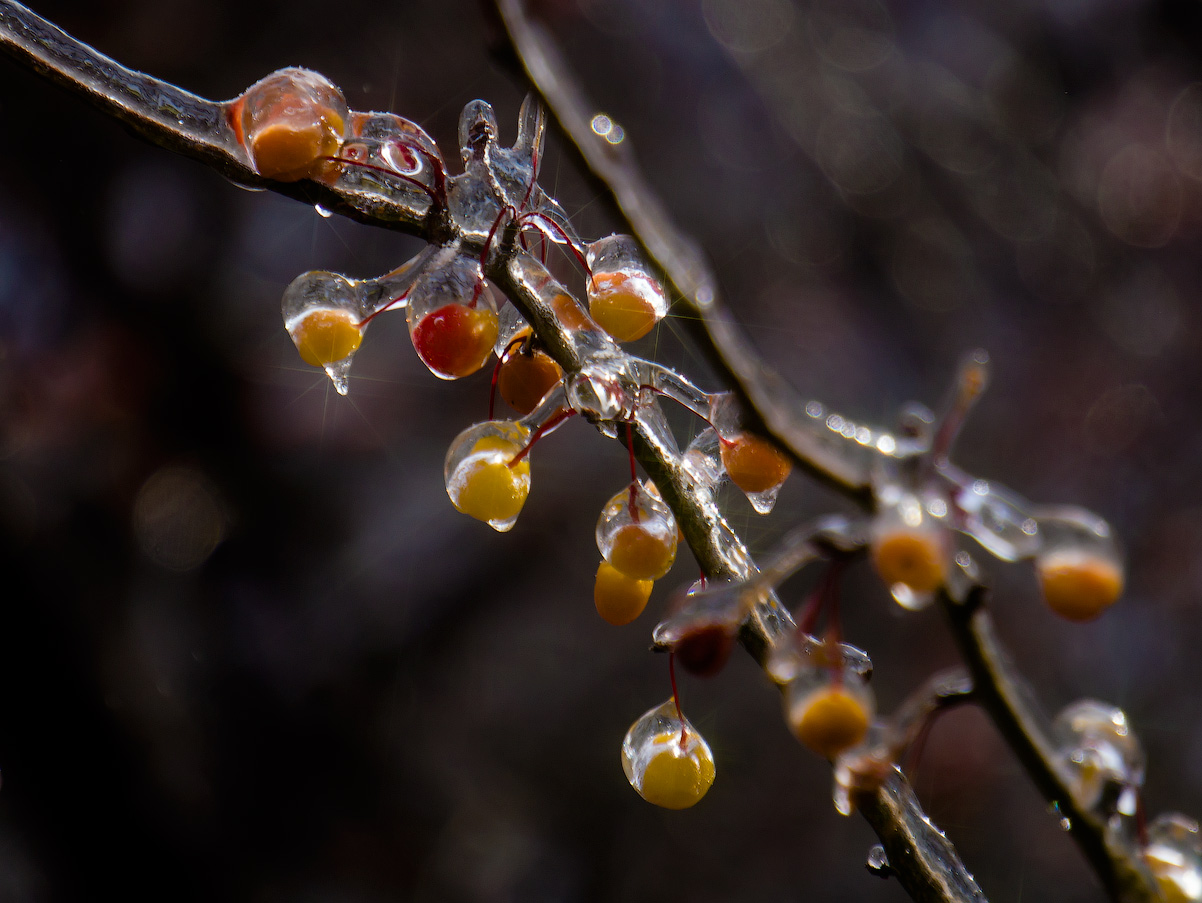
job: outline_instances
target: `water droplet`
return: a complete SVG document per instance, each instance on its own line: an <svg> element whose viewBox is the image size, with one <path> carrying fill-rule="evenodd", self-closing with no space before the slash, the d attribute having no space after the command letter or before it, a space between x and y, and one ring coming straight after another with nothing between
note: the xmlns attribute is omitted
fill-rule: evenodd
<svg viewBox="0 0 1202 903"><path fill-rule="evenodd" d="M348 357L341 360L330 363L324 365L324 369L338 394L344 396L349 394L349 384L348 379L352 358Z"/></svg>
<svg viewBox="0 0 1202 903"><path fill-rule="evenodd" d="M318 215L324 218L329 218L334 214L330 211L318 204L314 206L314 208Z"/></svg>
<svg viewBox="0 0 1202 903"><path fill-rule="evenodd" d="M892 874L892 869L888 860L887 854L882 845L877 844L871 847L868 853L866 864L868 870L879 877L884 878L889 878Z"/></svg>

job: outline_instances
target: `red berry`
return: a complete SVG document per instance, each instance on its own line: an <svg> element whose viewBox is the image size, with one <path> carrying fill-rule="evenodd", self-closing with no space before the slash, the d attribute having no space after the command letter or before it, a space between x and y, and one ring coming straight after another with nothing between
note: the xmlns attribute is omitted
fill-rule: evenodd
<svg viewBox="0 0 1202 903"><path fill-rule="evenodd" d="M446 379L458 378L472 374L483 367L492 351L497 336L498 322L496 313L487 307L472 308L464 304L451 303L436 309L421 319L413 329L412 338L415 349L422 360L436 375Z"/></svg>

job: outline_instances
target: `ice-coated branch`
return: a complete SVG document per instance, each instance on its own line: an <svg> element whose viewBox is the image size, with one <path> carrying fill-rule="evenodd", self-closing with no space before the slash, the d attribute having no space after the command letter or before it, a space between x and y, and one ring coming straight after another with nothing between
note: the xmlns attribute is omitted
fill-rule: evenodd
<svg viewBox="0 0 1202 903"><path fill-rule="evenodd" d="M1108 829L1104 819L1090 809L1080 805L1060 762L1056 741L1050 734L1048 718L1040 708L1027 681L1018 670L997 635L990 613L983 604L988 591L978 586L963 603L956 603L945 595L942 600L954 636L975 683L977 701L984 706L1044 797L1056 807L1063 822L1112 897L1121 901L1155 901L1160 897L1150 885L1148 871L1136 862L1132 848Z"/></svg>
<svg viewBox="0 0 1202 903"><path fill-rule="evenodd" d="M596 140L584 115L588 108L551 43L524 14L518 0L498 0L511 35L529 74L597 175L610 188L634 228L684 300L700 314L698 342L745 398L752 415L816 477L868 505L870 469L880 451L871 433L804 401L759 359L727 308L720 303L716 286L699 250L675 228L627 156L628 151ZM0 0L0 47L20 63L72 91L154 143L200 161L237 182L270 189L358 221L418 235L439 246L458 241L465 250L488 248L484 237L460 231L437 192L418 184L419 192L368 180L276 180L257 172L235 126L235 101L214 102L124 67L83 44L12 0ZM856 801L883 841L893 872L916 900L977 900L981 894L941 833L922 814L900 773ZM676 515L689 544L707 576L746 580L756 571L747 550L726 524L708 488L699 485L681 464L679 453L656 426L657 401L633 421L636 454ZM1065 806L1073 800L1051 757L1052 749L1020 716L1018 682L997 662L1004 661L982 608L962 628L965 653L976 679L992 684L981 696L1049 796ZM547 300L548 275L533 258L519 250L510 235L486 261L485 272L517 305L566 374L579 373L589 362ZM1073 810L1073 831L1111 891L1124 900L1154 900L1146 875L1123 851L1108 845L1096 823ZM790 616L768 593L744 625L743 640L757 660L793 626ZM559 226L553 210L537 215L549 230ZM611 343L604 352L619 359L624 354Z"/></svg>
<svg viewBox="0 0 1202 903"><path fill-rule="evenodd" d="M698 246L677 227L633 161L628 145L613 145L592 130L593 111L555 43L540 25L526 14L522 0L497 0L497 6L515 51L528 77L593 175L605 186L631 227L673 287L675 295L698 315L681 320L693 332L698 346L742 397L751 415L816 478L866 502L873 455L867 446L856 454L846 436L826 427L826 411L809 403L759 357L728 307L722 302L717 282Z"/></svg>
<svg viewBox="0 0 1202 903"><path fill-rule="evenodd" d="M234 181L253 187L264 187L364 223L394 229L431 238L432 224L426 222L427 209L394 197L384 198L374 192L325 185L314 181L284 182L266 178L256 172L246 151L231 128L228 112L230 104L201 98L170 83L127 68L76 39L14 0L0 0L0 49L22 65L42 75L101 110L152 143L201 162Z"/></svg>
<svg viewBox="0 0 1202 903"><path fill-rule="evenodd" d="M765 427L811 474L866 506L871 504L870 482L873 442L861 442L865 453L847 455L850 446L813 428L827 416L821 405L804 400L759 358L728 308L721 301L716 281L695 244L676 227L641 174L627 145L613 146L591 128L593 110L553 39L526 11L523 0L495 0L520 65L595 178L612 197L630 227L681 297L699 316L686 322L719 371L730 380ZM1129 903L1150 903L1160 898L1153 882L1132 848L1110 837L1102 820L1073 803L1073 790L1058 763L1057 750L1043 726L1048 720L1029 699L1025 681L1017 672L994 632L990 615L981 602L983 588L972 590L973 605L962 605L941 594L980 699L1046 799L1064 812L1075 840L1113 898ZM905 808L859 806L883 840ZM923 872L922 860L914 860L919 876L903 877L891 852L890 865L913 896L917 889L948 886ZM856 439L855 429L841 432L845 438Z"/></svg>
<svg viewBox="0 0 1202 903"><path fill-rule="evenodd" d="M0 47L19 62L80 96L154 143L201 162L238 182L270 189L365 223L400 230L439 244L458 242L466 249L483 250L483 236L461 233L435 202L420 204L401 194L335 180L325 183L313 180L281 181L260 175L232 125L231 102L216 102L193 95L171 84L127 68L82 43L13 0L0 0ZM745 547L724 520L710 492L695 481L680 464L679 453L664 442L662 432L648 427L648 417L634 420L635 454L674 511L687 541L708 578L746 580L756 569ZM532 325L548 351L568 375L579 372L587 360L548 300L563 292L534 258L518 249L511 234L488 259L484 272L513 302ZM777 637L794 627L788 613L769 595L750 621L749 647L760 658ZM603 351L615 361L629 359L615 344L603 339ZM648 408L658 411L658 402L650 401Z"/></svg>

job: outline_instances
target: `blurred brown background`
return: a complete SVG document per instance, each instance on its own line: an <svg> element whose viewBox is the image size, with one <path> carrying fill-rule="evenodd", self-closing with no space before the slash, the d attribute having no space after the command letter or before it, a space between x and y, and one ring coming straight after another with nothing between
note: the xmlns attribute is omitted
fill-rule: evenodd
<svg viewBox="0 0 1202 903"><path fill-rule="evenodd" d="M666 662L645 650L666 592L694 579L687 555L657 588L650 612L628 629L609 628L591 610L595 512L626 480L624 451L574 421L535 452L533 494L514 532L503 536L453 511L442 488L442 455L455 433L486 415L487 375L443 384L416 362L399 315L377 321L356 361L348 400L300 362L279 321L280 293L304 269L378 276L418 250L418 241L336 220L270 193L252 193L149 145L5 61L0 76L0 558L6 575L0 648L0 901L140 899L283 901L683 901L904 900L900 889L863 871L871 831L832 810L829 771L783 729L776 695L746 656L713 681L685 680L683 703L716 752L719 780L696 810L667 814L642 803L624 781L617 752L628 723L668 695ZM1197 291L1202 187L1202 8L1194 1L544 0L539 5L599 109L615 117L675 217L707 247L730 301L766 356L805 392L858 419L887 423L906 399L937 403L961 352L981 344L993 354L995 381L959 443L958 461L1035 499L1088 505L1115 522L1131 558L1130 590L1120 605L1090 626L1062 624L1040 606L1029 567L989 564L999 625L1050 711L1084 695L1125 706L1149 753L1148 808L1202 814L1202 616L1202 375ZM324 71L359 109L391 109L426 126L453 165L457 111L476 96L494 103L508 141L524 87L496 55L497 33L475 2L42 1L34 8L117 59L212 98L227 98L281 65ZM983 715L963 710L937 724L913 780L932 818L948 832L992 901L1097 900L1103 894ZM843 597L847 637L871 652L884 709L954 655L937 611L903 614L868 573L851 574ZM771 519L729 497L731 519L757 551L798 520L843 504L795 476ZM542 179L589 237L614 229L606 207L553 136ZM670 319L639 347L713 386Z"/></svg>

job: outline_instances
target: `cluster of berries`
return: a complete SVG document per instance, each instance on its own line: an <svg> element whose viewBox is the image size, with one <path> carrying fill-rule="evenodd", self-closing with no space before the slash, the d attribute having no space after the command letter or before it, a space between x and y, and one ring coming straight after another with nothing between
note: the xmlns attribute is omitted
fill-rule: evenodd
<svg viewBox="0 0 1202 903"><path fill-rule="evenodd" d="M563 330L573 334L603 333L618 343L642 339L667 313L667 298L629 236L614 235L584 244L556 204L536 186L544 127L538 107L523 106L518 141L511 149L496 146L496 123L486 103L469 104L460 127L465 173L449 179L434 142L417 126L391 114L350 112L338 89L316 73L294 69L269 75L228 106L230 126L260 175L281 180L349 181L420 197L452 219L460 235L477 241L429 247L395 272L361 282L331 273L306 273L291 284L284 298L285 325L305 363L324 368L344 394L347 371L372 318L388 310L405 309L414 350L433 374L447 380L478 373L496 355L492 386L521 419L489 419L462 432L448 448L444 476L454 507L502 532L513 526L529 495L532 444L572 414L583 414L609 433L640 418L645 392L675 397L709 423L680 458L683 466L703 487L732 482L761 514L771 511L792 464L774 445L744 429L729 395L705 396L672 371L632 358L612 373L584 368L567 376L514 306L504 305L484 274L500 241L517 242L527 251L526 230L540 234L544 257L548 242L566 246L584 270L587 309L557 284L545 299ZM920 417L903 424L901 442L877 443L883 459L868 542L871 563L900 603L917 608L960 578L967 565L951 537L965 531L1003 560L1034 558L1043 594L1052 610L1075 621L1093 618L1117 599L1124 583L1121 563L1105 523L1071 510L1033 512L1020 499L955 470L946 455L966 412L985 385L984 359L978 354L965 365L942 421ZM867 656L839 641L836 604L828 586L807 610L794 640L778 644L767 667L784 689L785 720L803 745L832 760L865 742L875 720ZM651 482L636 479L632 449L632 482L605 505L596 525L596 540L603 559L595 576L594 601L600 616L613 625L629 624L645 610L655 582L672 568L680 536L672 511ZM635 721L622 747L627 778L643 797L668 809L689 807L702 797L714 780L713 754L680 710L673 674L673 698ZM723 667L750 604L743 593L702 589L656 630L678 662L696 674L713 674ZM829 426L864 446L865 436L836 417ZM828 610L828 630L820 640L812 634L814 619Z"/></svg>

